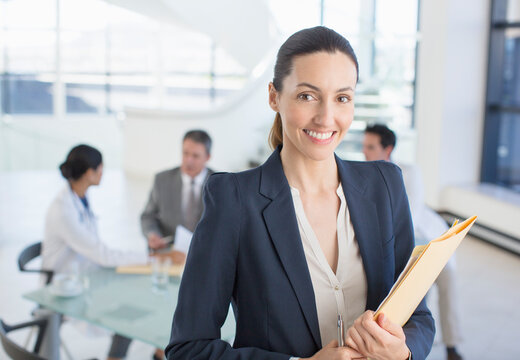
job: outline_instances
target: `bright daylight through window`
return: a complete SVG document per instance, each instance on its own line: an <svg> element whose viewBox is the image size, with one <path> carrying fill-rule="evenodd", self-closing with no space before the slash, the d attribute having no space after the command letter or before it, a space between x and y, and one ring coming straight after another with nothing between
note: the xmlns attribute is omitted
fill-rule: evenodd
<svg viewBox="0 0 520 360"><path fill-rule="evenodd" d="M173 22L166 23L99 0L86 1L74 0L1 0L0 5L0 29L1 113L6 114L55 114L61 111L66 114L90 113L107 114L122 111L126 106L152 108L179 109L208 109L219 104L242 88L250 75L244 67L208 36ZM365 121L391 122L398 127L411 127L414 97L415 64L417 40L417 0L403 0L388 2L352 0L314 0L290 1L267 1L283 38L298 29L322 24L335 29L350 39L359 56L361 72L357 103L356 120ZM397 8L401 15L397 18L392 15ZM298 16L294 16L294 7L298 7Z"/></svg>

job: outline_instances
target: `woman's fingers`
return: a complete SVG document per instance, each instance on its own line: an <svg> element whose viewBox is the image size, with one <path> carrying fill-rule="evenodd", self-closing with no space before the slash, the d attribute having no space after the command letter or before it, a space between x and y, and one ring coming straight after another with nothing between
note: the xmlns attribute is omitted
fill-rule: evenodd
<svg viewBox="0 0 520 360"><path fill-rule="evenodd" d="M361 359L365 358L362 354L355 350L351 348L347 347L345 347L345 352L349 357L349 359Z"/></svg>
<svg viewBox="0 0 520 360"><path fill-rule="evenodd" d="M355 360L366 360L366 357L357 351L348 347L338 347L338 343L336 339L330 342L312 357L311 356L310 360Z"/></svg>
<svg viewBox="0 0 520 360"><path fill-rule="evenodd" d="M397 356L405 358L409 352L405 342L405 337L404 332L401 327L393 323L382 314L374 321L373 316L373 312L367 311L357 319L352 326L347 332L346 345L352 348L363 356L370 358L386 358L391 355L400 354Z"/></svg>
<svg viewBox="0 0 520 360"><path fill-rule="evenodd" d="M359 352L359 350L356 343L351 336L347 336L346 340L345 341L345 345L350 348L354 350Z"/></svg>
<svg viewBox="0 0 520 360"><path fill-rule="evenodd" d="M366 345L364 340L357 330L353 325L348 331L347 334L347 338L346 342L347 346L362 354L366 353Z"/></svg>
<svg viewBox="0 0 520 360"><path fill-rule="evenodd" d="M324 348L324 349L327 348L334 348L338 347L338 342L337 340L333 340L327 344Z"/></svg>
<svg viewBox="0 0 520 360"><path fill-rule="evenodd" d="M377 320L377 324L382 328L394 336L400 337L400 338L404 336L404 332L401 326L398 325L392 322L382 313L378 316Z"/></svg>

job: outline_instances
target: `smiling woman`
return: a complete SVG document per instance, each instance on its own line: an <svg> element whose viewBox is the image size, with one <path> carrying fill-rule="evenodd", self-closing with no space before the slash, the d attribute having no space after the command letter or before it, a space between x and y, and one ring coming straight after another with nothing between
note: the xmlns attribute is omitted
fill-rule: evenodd
<svg viewBox="0 0 520 360"><path fill-rule="evenodd" d="M275 148L283 143L282 118L280 112L287 107L283 105L293 105L303 107L300 103L315 101L314 108L322 111L320 115L323 119L323 106L327 104L329 94L324 94L317 84L331 84L346 82L339 86L333 96L339 103L352 103L355 86L358 80L359 67L355 53L347 40L340 36L332 38L323 32L317 32L310 34L300 31L291 36L278 53L273 82L269 84L269 98L270 106L277 112L273 126L271 130L269 141L272 147ZM324 131L315 131L314 139L321 139ZM330 69L327 78L322 78L321 69ZM285 89L284 103L280 104L282 92L286 86L291 90ZM349 127L353 118L353 103L349 115ZM310 80L311 82L299 82L302 77ZM339 68L341 73L337 74L330 72ZM312 130L307 130L310 136ZM302 111L309 111L308 107ZM316 106L321 105L321 110Z"/></svg>
<svg viewBox="0 0 520 360"><path fill-rule="evenodd" d="M276 115L270 138L271 145L276 148L270 158L258 168L240 173L214 173L207 182L204 198L205 212L194 233L182 281L172 327L171 341L165 351L169 359L287 359L291 358L330 359L370 358L375 359L425 359L431 348L434 335L433 319L423 301L403 328L380 316L374 321L373 312L385 297L405 265L413 247L413 232L408 203L399 169L391 163L342 161L333 152L350 128L354 111L354 97L358 76L357 59L348 41L333 30L321 26L299 31L290 37L279 50L273 82L269 84L269 103ZM220 329L226 317L231 302L237 323L233 347L220 339ZM337 321L339 314L345 321L345 346L338 346Z"/></svg>
<svg viewBox="0 0 520 360"><path fill-rule="evenodd" d="M357 65L352 56L339 51L333 52L320 51L304 56L295 57L293 65L294 69L277 88L273 82L269 87L269 99L271 108L277 113L278 122L273 126L278 126L272 131L282 132L284 151L296 151L301 154L316 160L321 157L330 155L338 145L348 130L353 120L354 108L353 98L357 79ZM308 142L323 146L317 147L308 146Z"/></svg>

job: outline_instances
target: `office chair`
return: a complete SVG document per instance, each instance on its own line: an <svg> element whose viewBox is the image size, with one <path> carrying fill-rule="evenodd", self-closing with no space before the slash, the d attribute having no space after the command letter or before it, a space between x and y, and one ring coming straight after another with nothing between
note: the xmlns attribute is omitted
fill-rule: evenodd
<svg viewBox="0 0 520 360"><path fill-rule="evenodd" d="M8 325L0 319L0 341L5 352L12 360L49 360L38 355L46 329L47 323L47 318L41 318L36 320L30 321L15 325ZM39 332L32 352L20 346L11 340L7 335L9 332L28 327L35 327L35 326L39 328ZM99 360L94 358L88 360Z"/></svg>
<svg viewBox="0 0 520 360"><path fill-rule="evenodd" d="M46 275L45 285L47 285L51 283L53 276L53 271L41 269L35 269L26 267L31 261L41 255L42 246L41 242L37 242L27 247L22 251L18 257L18 266L20 271L25 272L33 272L40 273ZM73 359L71 353L67 346L61 341L61 346L69 359ZM27 338L25 347L31 340L33 333L32 329ZM32 316L40 316L36 313L38 313L40 306L32 312Z"/></svg>
<svg viewBox="0 0 520 360"><path fill-rule="evenodd" d="M49 284L51 282L53 275L53 271L46 270L40 269L33 269L27 268L27 264L37 257L41 255L41 251L42 245L40 241L36 243L31 245L25 248L20 254L18 258L18 264L20 271L27 272L36 272L41 273L46 275L46 284Z"/></svg>
<svg viewBox="0 0 520 360"><path fill-rule="evenodd" d="M38 355L47 324L47 319L43 318L10 326L6 324L0 319L0 339L5 352L12 360L46 360ZM28 327L33 327L38 326L39 330L34 349L32 352L20 346L11 340L7 335L8 332Z"/></svg>

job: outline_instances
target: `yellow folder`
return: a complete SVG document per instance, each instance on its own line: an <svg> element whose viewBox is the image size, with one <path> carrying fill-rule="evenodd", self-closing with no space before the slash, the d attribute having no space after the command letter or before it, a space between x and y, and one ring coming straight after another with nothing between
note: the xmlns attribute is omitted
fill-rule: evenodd
<svg viewBox="0 0 520 360"><path fill-rule="evenodd" d="M428 244L415 247L407 264L387 296L380 305L376 311L374 319L382 312L393 322L402 326L406 323L438 276L460 243L476 220L476 215L460 223L456 222L452 227L439 237L429 242Z"/></svg>

